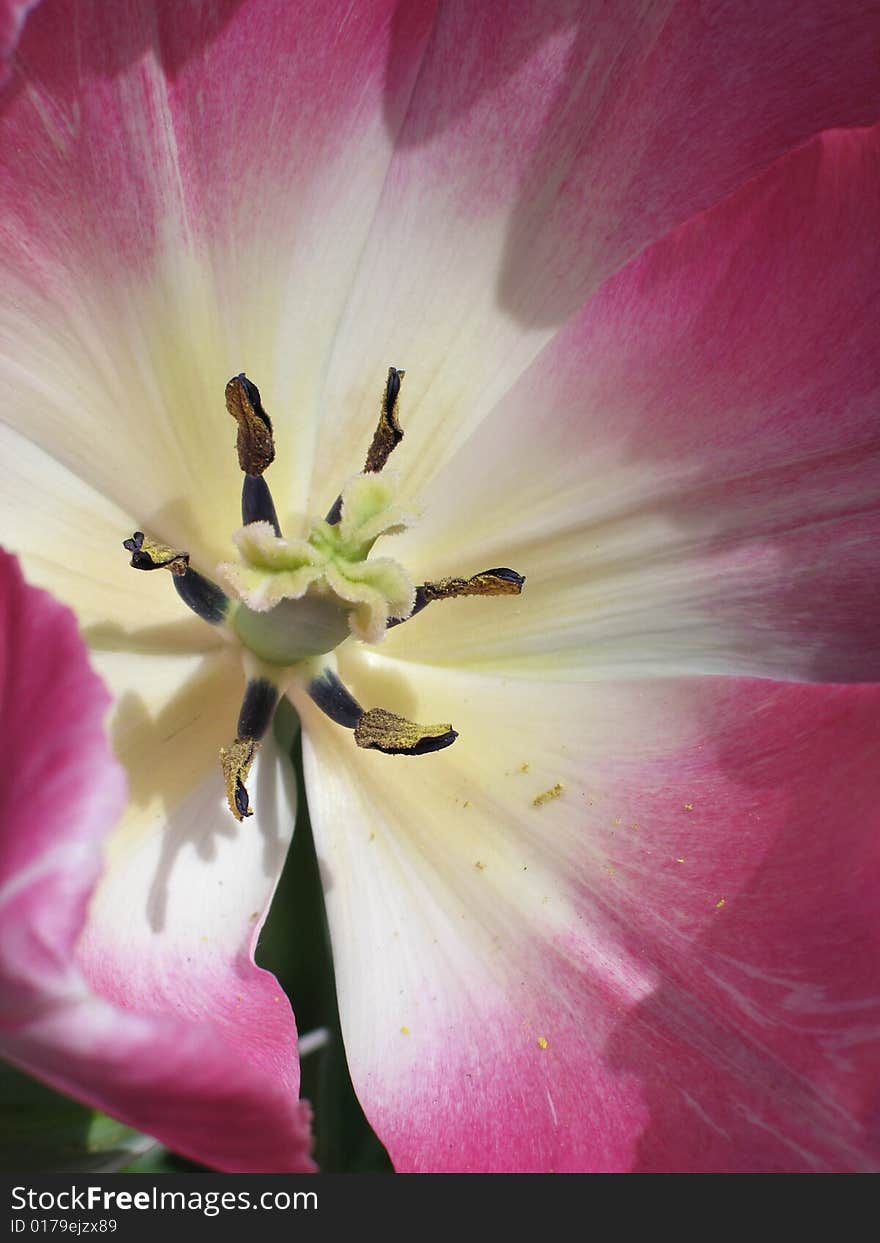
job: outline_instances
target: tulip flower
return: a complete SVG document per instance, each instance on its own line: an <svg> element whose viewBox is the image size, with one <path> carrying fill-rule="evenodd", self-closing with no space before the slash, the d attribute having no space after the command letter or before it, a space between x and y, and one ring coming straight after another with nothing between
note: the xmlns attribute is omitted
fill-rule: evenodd
<svg viewBox="0 0 880 1243"><path fill-rule="evenodd" d="M32 580L72 607L114 701L109 728L130 792L118 824L112 799L90 805L77 781L116 788L95 733L100 700L67 628L51 659L90 687L82 737L57 706L34 732L16 731L10 782L46 734L68 750L50 794L4 812L14 882L31 886L16 926L36 930L55 889L55 849L77 898L48 974L26 955L11 958L36 1011L68 969L82 982L50 1028L23 1020L2 1051L35 1073L219 1169L296 1169L307 1163L290 1007L251 956L294 826L294 789L273 706L285 694L300 712L308 802L325 889L347 1061L363 1109L399 1170L862 1170L877 1166L878 876L878 368L876 347L880 147L877 24L857 3L524 3L115 0L4 1L0 25L10 67L2 102L4 538ZM39 667L39 637L20 627L5 639L13 662Z"/></svg>

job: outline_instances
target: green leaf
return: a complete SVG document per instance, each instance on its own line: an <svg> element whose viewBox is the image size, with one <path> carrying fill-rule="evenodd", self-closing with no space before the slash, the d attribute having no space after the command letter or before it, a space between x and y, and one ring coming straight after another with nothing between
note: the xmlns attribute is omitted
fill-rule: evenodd
<svg viewBox="0 0 880 1243"><path fill-rule="evenodd" d="M133 1158L154 1148L157 1142L99 1112L67 1098L8 1064L0 1062L0 1168L9 1171L57 1173L118 1171L130 1164Z"/></svg>

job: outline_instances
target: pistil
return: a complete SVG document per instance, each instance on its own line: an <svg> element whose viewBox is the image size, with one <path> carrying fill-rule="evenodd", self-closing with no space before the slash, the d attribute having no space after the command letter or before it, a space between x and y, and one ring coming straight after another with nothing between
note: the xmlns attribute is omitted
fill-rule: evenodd
<svg viewBox="0 0 880 1243"><path fill-rule="evenodd" d="M395 755L421 755L444 749L452 744L458 736L450 723L424 726L381 708L364 710L333 670L327 667L307 684L307 692L315 704L334 722L353 731L357 745L365 749L372 749Z"/></svg>
<svg viewBox="0 0 880 1243"><path fill-rule="evenodd" d="M168 569L182 601L203 620L222 627L243 645L247 682L234 741L219 753L230 811L240 821L252 814L246 783L262 739L270 727L280 695L296 680L333 722L352 731L357 746L391 755L420 756L449 747L458 736L450 723L421 725L380 707L364 709L336 675L331 653L351 635L365 642L378 643L389 628L409 619L430 603L465 596L519 595L526 580L511 568L492 568L467 577L449 576L414 587L404 568L390 558L369 558L376 540L404 529L409 522L397 502L397 481L384 467L404 436L397 416L404 370L389 367L379 417L362 472L343 488L324 520L314 521L306 539L283 539L273 499L263 474L275 457L273 428L257 387L242 373L229 380L225 393L227 410L237 423L237 456L244 476L241 499L242 528L233 536L241 559L218 567L235 596L191 568L189 554L137 531L124 544L136 569Z"/></svg>

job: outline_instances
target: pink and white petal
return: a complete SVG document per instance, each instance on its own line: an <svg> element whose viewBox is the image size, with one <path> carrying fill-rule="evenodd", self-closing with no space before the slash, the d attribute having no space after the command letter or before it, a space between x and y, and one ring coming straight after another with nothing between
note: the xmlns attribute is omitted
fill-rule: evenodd
<svg viewBox="0 0 880 1243"><path fill-rule="evenodd" d="M208 811L220 811L207 793L196 790L179 810L200 818L187 834L178 821L165 836L161 817L139 827L140 874L129 867L112 900L124 853L113 826L126 798L122 771L109 755L102 724L110 697L88 665L73 615L42 592L24 584L12 558L1 554L3 749L11 789L0 813L0 1053L41 1078L207 1164L227 1170L310 1170L308 1113L297 1099L296 1035L290 1010L271 976L254 968L251 950L280 866L271 848L290 797L286 764L269 751L257 780L264 809L258 828L264 851L237 848L243 858L229 862L237 847L211 842ZM181 764L188 763L186 728L172 745ZM165 916L143 928L158 899ZM144 760L156 762L156 748L144 742ZM222 897L232 868L235 894Z"/></svg>
<svg viewBox="0 0 880 1243"><path fill-rule="evenodd" d="M43 592L25 584L15 558L0 549L0 679L2 738L6 791L0 809L0 885L3 899L2 936L5 1018L13 1017L19 1004L30 1008L35 995L68 977L73 943L85 916L87 900L101 870L100 845L119 814L125 798L125 781L107 746L103 725L109 702L107 691L91 670L72 615ZM22 906L38 917L17 922L13 910ZM15 979L18 998L8 991Z"/></svg>
<svg viewBox="0 0 880 1243"><path fill-rule="evenodd" d="M301 503L311 467L311 444L327 354L375 206L430 25L431 7L410 4L394 26L395 63L389 68L394 0L341 1L229 0L210 5L155 1L48 0L28 15L16 55L14 78L2 100L3 215L0 261L8 294L0 330L7 343L3 369L6 419L119 505L164 518L159 535L169 541L196 514L209 539L222 540L237 524L238 473L232 424L222 405L228 375L243 368L256 379L276 423L279 453L272 484Z"/></svg>
<svg viewBox="0 0 880 1243"><path fill-rule="evenodd" d="M880 67L875 56L880 20L860 3L814 0L792 8L752 1L585 4L580 0L533 4L510 0L486 6L453 0L441 3L333 356L311 505L320 509L334 480L355 471L374 420L383 367L391 363L409 369L403 395L407 477L417 490L509 388L555 332L599 285L647 245L739 188L782 155L829 127L871 124L880 117Z"/></svg>
<svg viewBox="0 0 880 1243"><path fill-rule="evenodd" d="M289 1007L271 976L254 968L253 950L286 856L295 820L296 787L289 759L270 737L264 741L248 783L255 815L239 825L229 813L217 754L233 737L244 681L237 654L225 650L202 657L144 657L134 660L122 653L102 653L97 663L110 683L125 684L110 724L115 748L129 775L130 799L125 815L107 843L105 868L79 948L80 963L95 989L129 1009L146 1003L164 1012L191 1018L207 1014L229 1044L283 1078L288 1090L296 1087L295 1037Z"/></svg>
<svg viewBox="0 0 880 1243"><path fill-rule="evenodd" d="M801 680L880 680L880 589L875 565L880 533L880 371L876 346L880 280L876 227L880 214L880 126L868 131L832 131L783 160L735 196L659 243L605 285L424 492L425 517L394 548L417 580L509 563L528 579L522 599L436 606L390 635L388 651L443 664L470 662L522 676L612 677L682 673L729 673Z"/></svg>
<svg viewBox="0 0 880 1243"><path fill-rule="evenodd" d="M356 1091L400 1170L861 1170L875 1167L880 1151L876 1042L880 1021L877 913L878 691L725 679L687 679L584 686L534 684L403 666L375 657L349 661L344 675L365 705L380 703L422 719L452 719L460 736L449 751L409 761L357 750L349 736L305 706L306 779L328 906L346 1050Z"/></svg>

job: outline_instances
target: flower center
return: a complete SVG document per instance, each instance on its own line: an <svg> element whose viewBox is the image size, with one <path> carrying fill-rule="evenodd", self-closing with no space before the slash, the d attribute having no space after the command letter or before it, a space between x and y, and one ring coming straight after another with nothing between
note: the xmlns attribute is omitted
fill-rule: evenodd
<svg viewBox="0 0 880 1243"><path fill-rule="evenodd" d="M521 592L524 578L506 567L486 570L467 578L451 577L415 586L404 568L391 558L370 556L377 539L404 530L409 521L398 503L398 477L385 469L390 455L403 438L397 414L404 371L391 367L383 394L379 420L362 472L345 485L325 518L313 520L305 539L284 539L271 494L262 475L275 457L273 429L256 386L243 374L233 377L226 386L226 407L238 424L237 450L244 477L241 508L243 525L233 536L239 560L222 563L217 572L232 594L191 568L189 555L137 531L124 545L131 553L131 565L140 570L169 569L180 599L205 622L221 628L241 645L247 681L234 742L220 753L230 811L239 821L252 813L245 783L261 740L270 726L279 697L294 683L303 684L313 701L336 723L353 731L358 746L396 755L421 755L449 747L458 735L450 724L422 726L380 708L364 710L339 680L330 654L351 636L364 643L380 643L387 629L407 620L435 601L466 595L513 595Z"/></svg>

